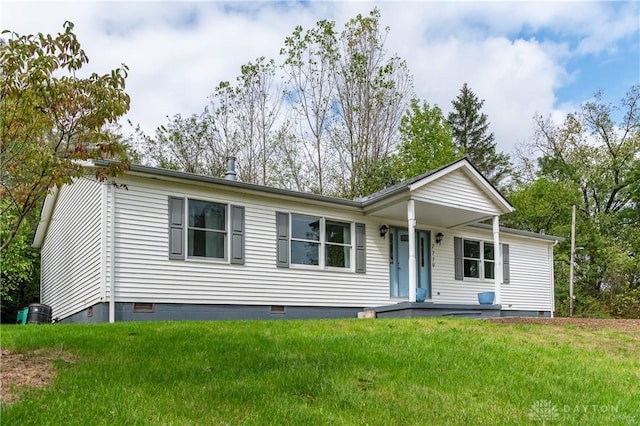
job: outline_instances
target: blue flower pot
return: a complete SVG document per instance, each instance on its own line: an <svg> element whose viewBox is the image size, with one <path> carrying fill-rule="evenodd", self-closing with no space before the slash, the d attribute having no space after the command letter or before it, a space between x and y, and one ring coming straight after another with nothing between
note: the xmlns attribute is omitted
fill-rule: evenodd
<svg viewBox="0 0 640 426"><path fill-rule="evenodd" d="M421 303L425 301L427 297L427 290L423 288L417 288L416 291L416 302L420 302Z"/></svg>
<svg viewBox="0 0 640 426"><path fill-rule="evenodd" d="M495 292L480 292L482 293L478 293L478 300L479 304L484 305L491 305L494 303L495 297Z"/></svg>

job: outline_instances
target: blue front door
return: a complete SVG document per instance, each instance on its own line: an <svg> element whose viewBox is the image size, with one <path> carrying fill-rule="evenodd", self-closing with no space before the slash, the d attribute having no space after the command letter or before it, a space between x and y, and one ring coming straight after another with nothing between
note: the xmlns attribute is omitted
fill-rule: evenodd
<svg viewBox="0 0 640 426"><path fill-rule="evenodd" d="M407 229L391 227L389 234L389 238L390 288L391 297L408 298L409 294L409 237ZM416 231L416 284L417 288L424 288L427 292L427 298L431 298L430 268L429 255L430 235L430 231Z"/></svg>

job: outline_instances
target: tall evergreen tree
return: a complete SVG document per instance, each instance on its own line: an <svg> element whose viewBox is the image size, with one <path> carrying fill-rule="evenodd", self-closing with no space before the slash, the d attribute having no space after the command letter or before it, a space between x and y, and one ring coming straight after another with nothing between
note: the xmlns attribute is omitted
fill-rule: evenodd
<svg viewBox="0 0 640 426"><path fill-rule="evenodd" d="M453 140L458 155L462 154L466 155L475 167L497 187L510 172L510 163L508 155L497 152L494 134L488 130L489 124L486 114L480 112L485 100L480 100L465 82L459 95L452 103L454 110L448 114L448 120L451 127Z"/></svg>

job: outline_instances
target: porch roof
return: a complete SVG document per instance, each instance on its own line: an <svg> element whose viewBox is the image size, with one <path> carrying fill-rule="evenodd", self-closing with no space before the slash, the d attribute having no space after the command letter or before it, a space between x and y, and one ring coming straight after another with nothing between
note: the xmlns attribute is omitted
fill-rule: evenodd
<svg viewBox="0 0 640 426"><path fill-rule="evenodd" d="M403 221L407 219L407 201L411 199L415 201L415 217L418 222L442 227L451 228L477 222L513 211L513 206L500 193L467 159L459 160L405 182L383 190L361 199L365 213L372 216Z"/></svg>

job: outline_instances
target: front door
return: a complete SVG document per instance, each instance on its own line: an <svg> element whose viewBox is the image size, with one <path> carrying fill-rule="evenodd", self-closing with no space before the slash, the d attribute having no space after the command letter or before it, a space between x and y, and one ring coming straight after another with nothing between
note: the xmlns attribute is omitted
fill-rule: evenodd
<svg viewBox="0 0 640 426"><path fill-rule="evenodd" d="M389 232L390 238L389 254L390 272L390 297L408 298L409 294L409 235L407 229L391 227ZM427 298L431 298L430 268L429 255L430 231L416 231L416 287L425 289L427 293Z"/></svg>

